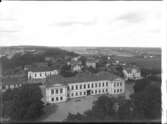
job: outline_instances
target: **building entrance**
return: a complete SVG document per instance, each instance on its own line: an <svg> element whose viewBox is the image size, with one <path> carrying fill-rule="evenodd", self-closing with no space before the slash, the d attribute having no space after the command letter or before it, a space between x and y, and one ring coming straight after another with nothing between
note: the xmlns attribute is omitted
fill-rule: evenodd
<svg viewBox="0 0 167 124"><path fill-rule="evenodd" d="M87 90L87 96L90 95L91 95L91 90Z"/></svg>

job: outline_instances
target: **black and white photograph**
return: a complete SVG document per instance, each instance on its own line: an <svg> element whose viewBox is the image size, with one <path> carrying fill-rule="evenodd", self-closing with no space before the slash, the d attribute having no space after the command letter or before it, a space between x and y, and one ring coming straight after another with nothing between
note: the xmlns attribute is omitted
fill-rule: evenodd
<svg viewBox="0 0 167 124"><path fill-rule="evenodd" d="M139 122L150 123L165 123L166 110L163 108L165 104L163 87L166 72L163 61L164 57L164 50L163 15L163 1L145 2L96 2L50 2L44 1L40 2L34 1L28 2L11 1L0 4L0 123L17 123L30 122L32 123L75 122L79 123L84 122L100 122L121 123L130 122L135 123Z"/></svg>

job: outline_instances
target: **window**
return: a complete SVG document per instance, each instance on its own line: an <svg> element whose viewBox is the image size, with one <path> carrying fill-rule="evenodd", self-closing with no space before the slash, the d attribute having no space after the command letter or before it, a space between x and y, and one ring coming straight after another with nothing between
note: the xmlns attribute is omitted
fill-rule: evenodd
<svg viewBox="0 0 167 124"><path fill-rule="evenodd" d="M106 89L106 92L108 92L108 89Z"/></svg>
<svg viewBox="0 0 167 124"><path fill-rule="evenodd" d="M97 94L97 90L95 90L96 95Z"/></svg>
<svg viewBox="0 0 167 124"><path fill-rule="evenodd" d="M76 96L78 96L78 93L76 91Z"/></svg>
<svg viewBox="0 0 167 124"><path fill-rule="evenodd" d="M114 83L114 88L116 85L116 83Z"/></svg>
<svg viewBox="0 0 167 124"><path fill-rule="evenodd" d="M37 77L37 74L35 72L35 77Z"/></svg>
<svg viewBox="0 0 167 124"><path fill-rule="evenodd" d="M120 89L120 92L122 92L122 89Z"/></svg>
<svg viewBox="0 0 167 124"><path fill-rule="evenodd" d="M120 83L120 86L122 86L122 83Z"/></svg>
<svg viewBox="0 0 167 124"><path fill-rule="evenodd" d="M119 91L119 89L117 89L117 94Z"/></svg>
<svg viewBox="0 0 167 124"><path fill-rule="evenodd" d="M80 89L82 89L82 85L80 85Z"/></svg>
<svg viewBox="0 0 167 124"><path fill-rule="evenodd" d="M103 88L103 94L105 92Z"/></svg>
<svg viewBox="0 0 167 124"><path fill-rule="evenodd" d="M101 83L99 83L99 87L101 87Z"/></svg>
<svg viewBox="0 0 167 124"><path fill-rule="evenodd" d="M67 97L69 97L69 94L67 94Z"/></svg>
<svg viewBox="0 0 167 124"><path fill-rule="evenodd" d="M63 97L60 97L60 100L63 100Z"/></svg>
<svg viewBox="0 0 167 124"><path fill-rule="evenodd" d="M84 92L84 95L86 95L86 92Z"/></svg>
<svg viewBox="0 0 167 124"><path fill-rule="evenodd" d="M58 89L56 89L56 94L58 94Z"/></svg>
<svg viewBox="0 0 167 124"><path fill-rule="evenodd" d="M97 87L97 83L96 82L95 87Z"/></svg>
<svg viewBox="0 0 167 124"><path fill-rule="evenodd" d="M71 87L72 91L74 88L73 84Z"/></svg>
<svg viewBox="0 0 167 124"><path fill-rule="evenodd" d="M93 90L91 92L93 95Z"/></svg>
<svg viewBox="0 0 167 124"><path fill-rule="evenodd" d="M88 89L90 86L90 84L88 84Z"/></svg>
<svg viewBox="0 0 167 124"><path fill-rule="evenodd" d="M104 86L104 81L103 83L103 88Z"/></svg>
<svg viewBox="0 0 167 124"><path fill-rule="evenodd" d="M60 98L56 97L56 101L59 101L59 99Z"/></svg>
<svg viewBox="0 0 167 124"><path fill-rule="evenodd" d="M78 85L76 85L76 91L78 89Z"/></svg>
<svg viewBox="0 0 167 124"><path fill-rule="evenodd" d="M63 93L63 89L60 89L60 93Z"/></svg>
<svg viewBox="0 0 167 124"><path fill-rule="evenodd" d="M92 82L92 89L94 85L93 84Z"/></svg>
<svg viewBox="0 0 167 124"><path fill-rule="evenodd" d="M108 86L108 82L106 82L106 86Z"/></svg>
<svg viewBox="0 0 167 124"><path fill-rule="evenodd" d="M51 90L51 94L54 94L54 90L52 88Z"/></svg>
<svg viewBox="0 0 167 124"><path fill-rule="evenodd" d="M41 76L42 76L41 72L40 75Z"/></svg>
<svg viewBox="0 0 167 124"><path fill-rule="evenodd" d="M116 90L114 90L114 93L116 93Z"/></svg>
<svg viewBox="0 0 167 124"><path fill-rule="evenodd" d="M101 93L101 90L99 90L99 93Z"/></svg>
<svg viewBox="0 0 167 124"><path fill-rule="evenodd" d="M51 98L51 101L54 102L54 98Z"/></svg>
<svg viewBox="0 0 167 124"><path fill-rule="evenodd" d="M68 85L67 90L70 90L70 87Z"/></svg>
<svg viewBox="0 0 167 124"><path fill-rule="evenodd" d="M73 93L70 95L73 96Z"/></svg>
<svg viewBox="0 0 167 124"><path fill-rule="evenodd" d="M86 84L84 84L84 90L86 88Z"/></svg>
<svg viewBox="0 0 167 124"><path fill-rule="evenodd" d="M80 92L80 95L82 95L82 92Z"/></svg>
<svg viewBox="0 0 167 124"><path fill-rule="evenodd" d="M117 83L117 86L119 86L119 83Z"/></svg>

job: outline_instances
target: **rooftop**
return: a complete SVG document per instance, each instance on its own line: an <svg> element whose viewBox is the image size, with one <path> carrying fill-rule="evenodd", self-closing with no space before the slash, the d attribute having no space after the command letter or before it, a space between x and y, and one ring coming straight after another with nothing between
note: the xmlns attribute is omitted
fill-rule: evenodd
<svg viewBox="0 0 167 124"><path fill-rule="evenodd" d="M30 71L34 72L38 72L51 71L56 70L58 69L48 66L37 67L33 66L34 67L31 67Z"/></svg>
<svg viewBox="0 0 167 124"><path fill-rule="evenodd" d="M60 76L62 75L52 76L52 77L47 79L46 81L47 85L48 88L49 86L57 83L67 85L65 84L74 83L82 82L91 81L106 80L113 80L119 77L111 73L107 72L100 72L96 74L93 74L89 72L81 72L83 73L78 73L76 76L72 77L65 77L67 78Z"/></svg>
<svg viewBox="0 0 167 124"><path fill-rule="evenodd" d="M124 69L128 72L131 72L133 70L131 69L136 69L139 73L140 69L138 66L134 65L129 65L122 68Z"/></svg>

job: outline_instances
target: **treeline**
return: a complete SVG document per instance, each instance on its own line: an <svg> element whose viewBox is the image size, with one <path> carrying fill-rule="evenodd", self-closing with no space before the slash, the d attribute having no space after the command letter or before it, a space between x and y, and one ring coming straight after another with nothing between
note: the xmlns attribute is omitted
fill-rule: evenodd
<svg viewBox="0 0 167 124"><path fill-rule="evenodd" d="M145 79L138 81L134 87L135 93L132 95L130 100L127 100L123 98L119 98L117 99L112 97L106 96L100 96L98 100L94 102L92 109L87 111L82 114L76 113L78 114L73 114L69 113L68 117L63 121L80 122L100 122L98 121L105 122L124 121L134 121L134 122L139 120L148 121L146 122L156 119L161 119L161 92L160 88L153 85L148 81L150 80L143 80Z"/></svg>
<svg viewBox="0 0 167 124"><path fill-rule="evenodd" d="M39 118L43 113L43 108L44 106L42 101L41 100L42 96L41 91L38 85L34 84L25 84L27 85L23 85L22 87L11 90L8 90L2 94L1 95L2 100L1 103L1 108L2 114L1 112L1 117L8 119L9 119L10 122L17 121L33 121Z"/></svg>

